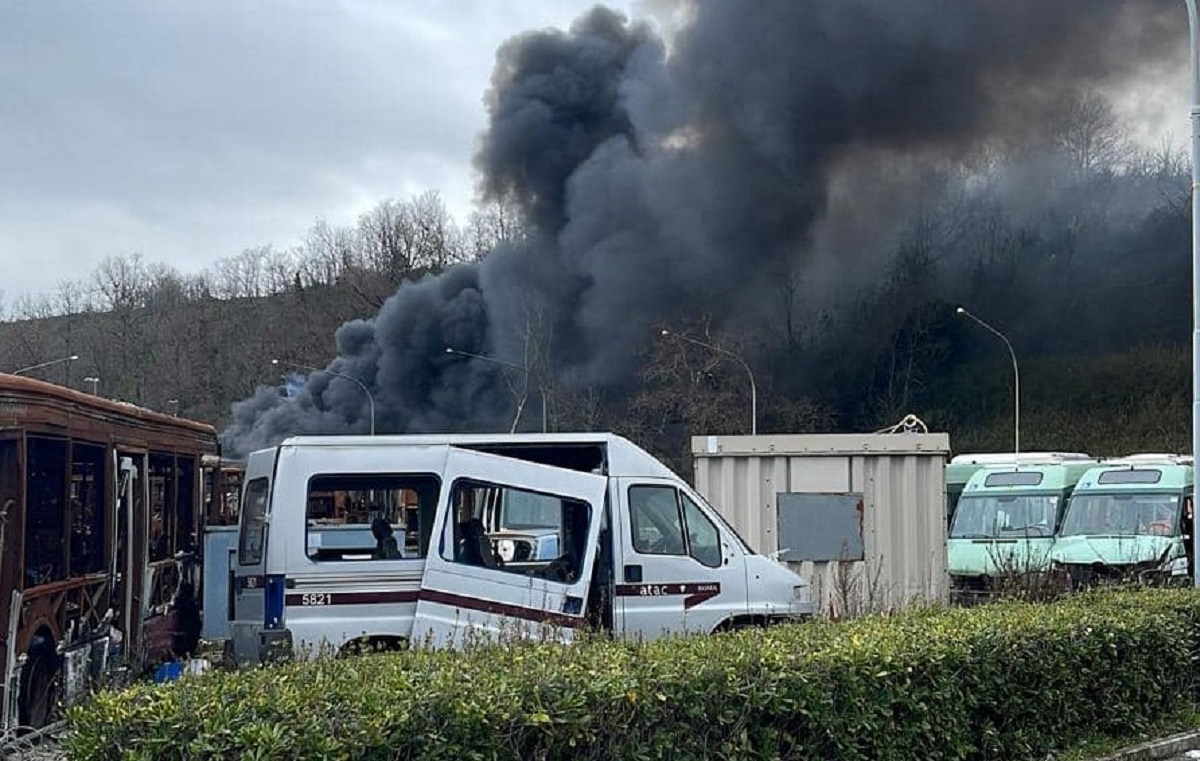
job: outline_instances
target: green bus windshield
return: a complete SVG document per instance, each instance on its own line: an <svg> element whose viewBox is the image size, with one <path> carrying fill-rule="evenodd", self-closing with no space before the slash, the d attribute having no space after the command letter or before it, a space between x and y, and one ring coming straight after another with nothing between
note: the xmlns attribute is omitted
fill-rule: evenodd
<svg viewBox="0 0 1200 761"><path fill-rule="evenodd" d="M1043 537L1053 536L1061 497L1057 494L997 494L989 495L975 494L963 496L958 503L949 537L953 539Z"/></svg>
<svg viewBox="0 0 1200 761"><path fill-rule="evenodd" d="M1069 504L1060 534L1064 536L1161 535L1171 535L1177 532L1181 502L1179 494L1161 493L1134 493L1127 492L1118 494L1076 494Z"/></svg>

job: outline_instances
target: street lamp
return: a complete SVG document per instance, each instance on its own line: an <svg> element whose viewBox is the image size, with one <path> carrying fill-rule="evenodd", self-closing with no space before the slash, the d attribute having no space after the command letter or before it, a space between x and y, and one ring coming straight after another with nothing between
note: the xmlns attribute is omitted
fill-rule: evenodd
<svg viewBox="0 0 1200 761"><path fill-rule="evenodd" d="M1190 43L1191 97L1190 118L1192 130L1192 211L1193 233L1192 237L1193 315L1193 381L1192 452L1194 457L1200 457L1200 20L1196 0L1185 0L1189 19ZM1194 577L1194 585L1200 587L1200 542L1194 542L1194 554L1192 565Z"/></svg>
<svg viewBox="0 0 1200 761"><path fill-rule="evenodd" d="M165 402L170 406L171 414L174 416L178 416L179 403L179 399L169 399Z"/></svg>
<svg viewBox="0 0 1200 761"><path fill-rule="evenodd" d="M82 379L83 382L92 384L91 395L97 395L98 383L100 382L100 378L96 376L89 376Z"/></svg>
<svg viewBox="0 0 1200 761"><path fill-rule="evenodd" d="M375 401L371 392L363 382L353 376L330 370L272 358L271 364L291 367L309 372L315 372L324 373L351 381L358 385L364 392L369 403L370 419L370 435L374 436L376 432L375 415Z"/></svg>
<svg viewBox="0 0 1200 761"><path fill-rule="evenodd" d="M706 343L682 334L674 334L664 328L661 332L662 337L672 336L719 353L725 354L740 363L745 370L749 378L751 394L751 435L757 435L757 409L756 386L752 371L747 363L739 354L715 345Z"/></svg>
<svg viewBox="0 0 1200 761"><path fill-rule="evenodd" d="M528 380L531 370L526 367L505 361L482 355L446 347L445 353L467 357L514 369L523 372L526 376L526 387L528 384ZM545 388L539 382L539 391L541 398L541 425L543 434L547 431L547 412ZM514 432L521 413L521 405L519 405L516 416L509 431Z"/></svg>
<svg viewBox="0 0 1200 761"><path fill-rule="evenodd" d="M967 317L995 335L1006 345L1011 358L1014 375L1014 454L1018 456L1020 451L1019 430L1019 406L1020 402L1019 387L1019 372L1017 360L1014 349L1006 336L996 329L964 308L958 307L956 312ZM1014 463L1020 458L1015 456Z"/></svg>
<svg viewBox="0 0 1200 761"><path fill-rule="evenodd" d="M69 356L21 368L12 372L11 375L20 375L33 370L43 368L54 365L79 360L79 355L74 354Z"/></svg>

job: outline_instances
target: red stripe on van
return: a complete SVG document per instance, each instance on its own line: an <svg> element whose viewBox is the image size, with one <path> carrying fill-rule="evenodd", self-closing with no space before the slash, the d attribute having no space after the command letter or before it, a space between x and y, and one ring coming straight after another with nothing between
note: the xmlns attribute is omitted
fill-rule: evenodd
<svg viewBox="0 0 1200 761"><path fill-rule="evenodd" d="M721 588L720 583L712 582L697 583L639 584L617 584L615 591L617 596L655 597L662 596L684 596L684 608L689 609L710 599L720 594Z"/></svg>
<svg viewBox="0 0 1200 761"><path fill-rule="evenodd" d="M362 605L396 603L411 603L424 600L467 610L475 610L491 614L507 616L538 622L544 622L572 628L582 625L582 617L477 598L435 590L419 591L351 592L325 592L289 593L285 599L286 605L297 607L317 607L347 605Z"/></svg>
<svg viewBox="0 0 1200 761"><path fill-rule="evenodd" d="M574 628L583 625L582 616L573 616L543 609L532 608L470 597L437 590L423 589L420 593L420 599L440 604L468 610L475 610L491 614L507 616L526 620L550 623L568 628Z"/></svg>

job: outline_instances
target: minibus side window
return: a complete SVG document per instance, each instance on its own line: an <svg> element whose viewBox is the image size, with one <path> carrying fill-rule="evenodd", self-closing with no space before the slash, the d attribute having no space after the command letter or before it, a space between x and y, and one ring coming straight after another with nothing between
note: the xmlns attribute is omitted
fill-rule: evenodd
<svg viewBox="0 0 1200 761"><path fill-rule="evenodd" d="M702 564L711 567L720 567L722 560L722 554L718 529L696 504L686 494L682 495L688 538L689 554Z"/></svg>
<svg viewBox="0 0 1200 761"><path fill-rule="evenodd" d="M670 555L686 555L687 551L682 520L676 489L668 486L647 485L629 487L630 518L633 548L641 554Z"/></svg>
<svg viewBox="0 0 1200 761"><path fill-rule="evenodd" d="M587 541L592 509L587 503L566 497L466 479L455 482L450 499L449 540L443 548L442 555L447 561L572 584L579 580L587 551Z"/></svg>
<svg viewBox="0 0 1200 761"><path fill-rule="evenodd" d="M268 478L258 478L250 481L246 487L241 529L239 539L238 561L240 565L247 566L258 565L262 560L268 489Z"/></svg>
<svg viewBox="0 0 1200 761"><path fill-rule="evenodd" d="M640 554L689 556L707 567L719 567L723 559L720 543L720 534L716 525L690 497L671 486L651 485L636 485L629 488L630 517L633 548Z"/></svg>
<svg viewBox="0 0 1200 761"><path fill-rule="evenodd" d="M440 479L432 474L368 473L364 474L326 474L313 476L308 483L306 509L306 535L305 544L307 557L315 561L356 561L414 559L426 556L433 517L440 490Z"/></svg>

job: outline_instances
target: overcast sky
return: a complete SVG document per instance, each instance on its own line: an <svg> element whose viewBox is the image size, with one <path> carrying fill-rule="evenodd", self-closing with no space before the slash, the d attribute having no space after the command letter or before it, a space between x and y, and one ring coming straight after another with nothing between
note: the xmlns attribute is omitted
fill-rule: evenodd
<svg viewBox="0 0 1200 761"><path fill-rule="evenodd" d="M4 0L0 10L0 306L25 293L51 292L61 279L83 279L106 255L136 253L192 273L248 247L269 244L286 248L296 243L318 217L343 225L383 199L439 190L454 215L465 220L474 192L471 159L486 117L482 103L498 44L524 30L566 25L595 2L572 0L111 0L101 3L59 0ZM606 3L631 14L634 1Z"/></svg>

